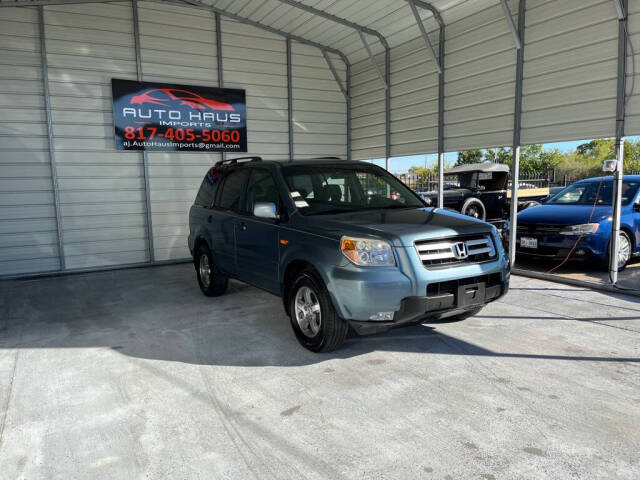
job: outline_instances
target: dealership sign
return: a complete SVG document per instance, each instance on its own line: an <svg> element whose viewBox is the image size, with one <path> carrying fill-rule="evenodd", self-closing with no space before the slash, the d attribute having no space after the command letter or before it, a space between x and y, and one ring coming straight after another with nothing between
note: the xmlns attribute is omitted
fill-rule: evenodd
<svg viewBox="0 0 640 480"><path fill-rule="evenodd" d="M247 152L246 120L245 90L202 87L112 79L113 110L116 145L119 150L216 151Z"/></svg>

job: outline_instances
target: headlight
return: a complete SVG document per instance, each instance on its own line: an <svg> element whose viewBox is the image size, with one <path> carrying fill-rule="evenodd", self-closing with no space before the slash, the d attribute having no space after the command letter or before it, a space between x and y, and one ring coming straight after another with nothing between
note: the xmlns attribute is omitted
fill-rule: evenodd
<svg viewBox="0 0 640 480"><path fill-rule="evenodd" d="M349 237L342 237L341 242L341 250L343 255L353 263L360 266L395 266L395 261L391 246L388 242L378 239L359 238Z"/></svg>
<svg viewBox="0 0 640 480"><path fill-rule="evenodd" d="M562 229L559 233L563 235L571 235L592 234L597 232L599 227L599 223L588 223L586 224L574 225L568 226Z"/></svg>

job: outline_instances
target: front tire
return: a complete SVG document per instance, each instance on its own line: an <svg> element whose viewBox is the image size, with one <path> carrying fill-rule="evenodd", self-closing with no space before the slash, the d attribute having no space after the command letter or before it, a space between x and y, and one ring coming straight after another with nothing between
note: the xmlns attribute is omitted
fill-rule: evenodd
<svg viewBox="0 0 640 480"><path fill-rule="evenodd" d="M220 296L226 292L228 285L228 277L225 275L215 266L211 252L207 245L203 244L197 250L194 260L194 264L196 271L198 283L203 294L210 297Z"/></svg>
<svg viewBox="0 0 640 480"><path fill-rule="evenodd" d="M349 329L348 324L337 315L328 292L322 281L310 271L303 271L294 281L289 291L289 308L291 325L298 340L302 346L314 352L328 352L334 350L344 343Z"/></svg>
<svg viewBox="0 0 640 480"><path fill-rule="evenodd" d="M472 197L467 199L463 204L461 208L460 212L465 215L485 221L486 217L486 210L485 206L481 200Z"/></svg>

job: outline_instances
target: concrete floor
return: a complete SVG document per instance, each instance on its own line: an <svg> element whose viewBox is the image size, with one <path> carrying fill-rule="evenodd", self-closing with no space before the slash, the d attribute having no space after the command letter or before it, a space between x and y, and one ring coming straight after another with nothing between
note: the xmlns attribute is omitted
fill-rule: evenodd
<svg viewBox="0 0 640 480"><path fill-rule="evenodd" d="M579 262L568 262L560 268L554 271L555 275L569 279L579 280L610 285L609 273L596 266ZM624 289L634 290L640 292L640 258L634 258L622 272L619 272L617 286ZM547 260L524 258L517 257L516 268L537 272L544 273L554 268L561 262L557 260Z"/></svg>
<svg viewBox="0 0 640 480"><path fill-rule="evenodd" d="M298 347L278 298L236 282L226 296L214 299L200 295L191 265L161 267L0 283L0 479L263 479L513 479L530 478L639 479L640 467L640 299L515 277L509 295L466 322L402 328L379 336L351 338L339 352L320 356Z"/></svg>

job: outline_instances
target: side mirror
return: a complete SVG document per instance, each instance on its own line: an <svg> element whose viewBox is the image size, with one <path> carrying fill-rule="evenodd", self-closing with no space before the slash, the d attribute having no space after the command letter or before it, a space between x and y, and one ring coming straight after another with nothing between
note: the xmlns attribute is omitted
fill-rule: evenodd
<svg viewBox="0 0 640 480"><path fill-rule="evenodd" d="M640 212L640 203L635 203L637 204L634 204L633 208L635 212Z"/></svg>
<svg viewBox="0 0 640 480"><path fill-rule="evenodd" d="M253 215L260 218L273 219L277 219L278 217L276 204L271 202L256 202L253 211Z"/></svg>
<svg viewBox="0 0 640 480"><path fill-rule="evenodd" d="M420 195L420 196L426 206L432 206L432 202L431 198L426 196L423 194Z"/></svg>

